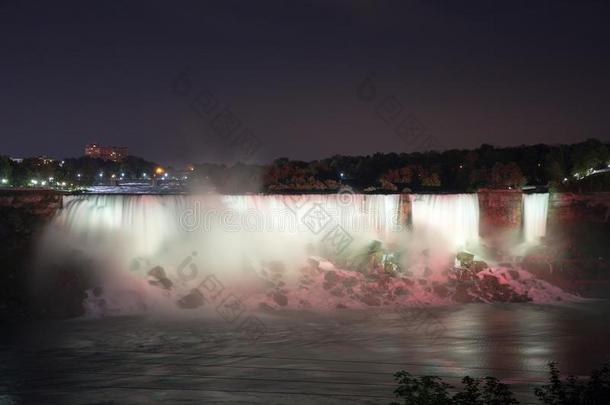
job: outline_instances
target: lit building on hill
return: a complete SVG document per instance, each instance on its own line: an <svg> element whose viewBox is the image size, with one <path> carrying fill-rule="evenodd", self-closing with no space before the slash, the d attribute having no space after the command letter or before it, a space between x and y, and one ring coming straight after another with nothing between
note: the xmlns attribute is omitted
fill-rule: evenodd
<svg viewBox="0 0 610 405"><path fill-rule="evenodd" d="M95 143L86 145L85 150L85 155L89 157L95 158L99 158L104 160L117 161L121 161L128 155L128 151L127 147L103 146Z"/></svg>

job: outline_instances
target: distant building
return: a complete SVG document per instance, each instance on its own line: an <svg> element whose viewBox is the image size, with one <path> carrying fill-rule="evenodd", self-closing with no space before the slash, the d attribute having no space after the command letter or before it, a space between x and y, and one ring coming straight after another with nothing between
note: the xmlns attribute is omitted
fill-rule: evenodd
<svg viewBox="0 0 610 405"><path fill-rule="evenodd" d="M128 151L127 147L104 146L97 144L90 144L85 146L85 155L89 157L95 158L99 158L105 160L115 161L116 162L121 161L128 155Z"/></svg>

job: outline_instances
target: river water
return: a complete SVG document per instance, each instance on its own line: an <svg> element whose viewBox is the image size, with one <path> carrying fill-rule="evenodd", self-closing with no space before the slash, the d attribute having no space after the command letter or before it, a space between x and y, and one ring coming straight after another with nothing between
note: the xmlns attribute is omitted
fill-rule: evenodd
<svg viewBox="0 0 610 405"><path fill-rule="evenodd" d="M0 403L125 404L164 403L359 403L368 404L389 403L393 398L393 372L404 369L414 374L438 375L454 385L462 375L495 376L512 385L522 403L536 403L532 388L546 381L546 363L557 360L562 371L584 376L610 358L609 338L610 300L592 300L558 305L513 304L471 304L421 310L408 314L384 310L347 310L324 314L302 312L256 313L263 325L261 334L249 335L217 315L190 313L178 319L148 316L37 322L3 334L0 367Z"/></svg>

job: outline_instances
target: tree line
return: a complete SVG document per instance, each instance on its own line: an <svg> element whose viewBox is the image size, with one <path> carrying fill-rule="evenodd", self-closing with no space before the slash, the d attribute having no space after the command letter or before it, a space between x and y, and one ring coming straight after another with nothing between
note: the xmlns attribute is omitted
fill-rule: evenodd
<svg viewBox="0 0 610 405"><path fill-rule="evenodd" d="M233 165L204 163L192 165L187 181L194 185L204 183L222 192L258 192L279 193L302 192L332 192L346 186L360 192L471 192L481 188L519 188L525 186L540 186L559 191L591 191L610 190L610 144L596 139L590 139L581 143L553 145L541 144L499 148L485 143L478 148L406 153L379 153L363 156L349 156L337 155L320 160L304 161L279 158L267 165L237 163ZM158 164L131 155L121 162L113 162L83 157L45 163L40 158L32 158L17 162L0 155L0 178L14 186L27 186L32 179L46 179L51 178L82 186L97 184L107 176L115 175L130 179L151 179Z"/></svg>

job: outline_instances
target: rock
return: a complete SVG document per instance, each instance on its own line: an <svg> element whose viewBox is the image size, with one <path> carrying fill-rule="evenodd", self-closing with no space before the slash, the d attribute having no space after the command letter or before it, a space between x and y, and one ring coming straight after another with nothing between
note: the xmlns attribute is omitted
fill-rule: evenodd
<svg viewBox="0 0 610 405"><path fill-rule="evenodd" d="M332 296L343 297L345 295L344 291L339 288L335 288L330 292Z"/></svg>
<svg viewBox="0 0 610 405"><path fill-rule="evenodd" d="M428 267L426 267L423 274L425 278L426 277L430 277L428 276L432 275L432 270Z"/></svg>
<svg viewBox="0 0 610 405"><path fill-rule="evenodd" d="M420 285L427 285L427 283L428 283L426 279L419 279L417 280Z"/></svg>
<svg viewBox="0 0 610 405"><path fill-rule="evenodd" d="M312 306L310 302L306 300L301 300L300 299L299 304L302 308L310 308Z"/></svg>
<svg viewBox="0 0 610 405"><path fill-rule="evenodd" d="M260 302L262 303L259 303L259 309L269 312L275 311L275 309L271 306L268 304L264 302Z"/></svg>
<svg viewBox="0 0 610 405"><path fill-rule="evenodd" d="M282 306L286 306L288 303L288 298L283 294L279 292L275 292L272 296L273 300L279 305Z"/></svg>
<svg viewBox="0 0 610 405"><path fill-rule="evenodd" d="M471 270L475 273L477 273L484 270L488 268L488 264L483 261L474 261L471 266Z"/></svg>
<svg viewBox="0 0 610 405"><path fill-rule="evenodd" d="M401 287L396 287L394 290L394 295L401 296L407 295L407 290L405 288Z"/></svg>
<svg viewBox="0 0 610 405"><path fill-rule="evenodd" d="M169 291L173 286L173 282L168 278L166 276L164 269L160 266L156 266L148 272L149 276L153 278L153 280L149 280L149 284L161 287Z"/></svg>
<svg viewBox="0 0 610 405"><path fill-rule="evenodd" d="M355 286L357 283L358 285L358 278L352 276L348 278L343 280L343 285L348 288Z"/></svg>
<svg viewBox="0 0 610 405"><path fill-rule="evenodd" d="M473 262L474 258L474 255L467 252L462 251L457 253L456 258L460 263L461 267L470 267Z"/></svg>
<svg viewBox="0 0 610 405"><path fill-rule="evenodd" d="M368 294L360 298L360 301L369 306L380 306L381 304L381 300L377 297L370 294Z"/></svg>
<svg viewBox="0 0 610 405"><path fill-rule="evenodd" d="M340 277L338 276L336 272L331 271L327 271L325 274L324 279L328 282L334 284L339 281Z"/></svg>
<svg viewBox="0 0 610 405"><path fill-rule="evenodd" d="M433 290L436 295L443 298L447 297L449 295L449 291L445 286L441 285L437 285L433 287Z"/></svg>
<svg viewBox="0 0 610 405"><path fill-rule="evenodd" d="M452 297L454 301L461 303L467 303L474 302L475 298L471 295L469 293L467 286L463 285L458 285Z"/></svg>
<svg viewBox="0 0 610 405"><path fill-rule="evenodd" d="M148 271L148 275L155 278L159 279L160 278L166 278L165 270L160 266L156 266L154 267Z"/></svg>
<svg viewBox="0 0 610 405"><path fill-rule="evenodd" d="M519 272L516 270L510 269L509 271L508 269L508 273L514 280L518 280L520 277Z"/></svg>
<svg viewBox="0 0 610 405"><path fill-rule="evenodd" d="M336 309L346 309L349 308L345 305L341 303L339 303L336 305Z"/></svg>
<svg viewBox="0 0 610 405"><path fill-rule="evenodd" d="M203 306L205 301L202 293L197 289L193 289L190 293L183 297L178 300L177 303L180 308L187 309L192 309L197 308Z"/></svg>

